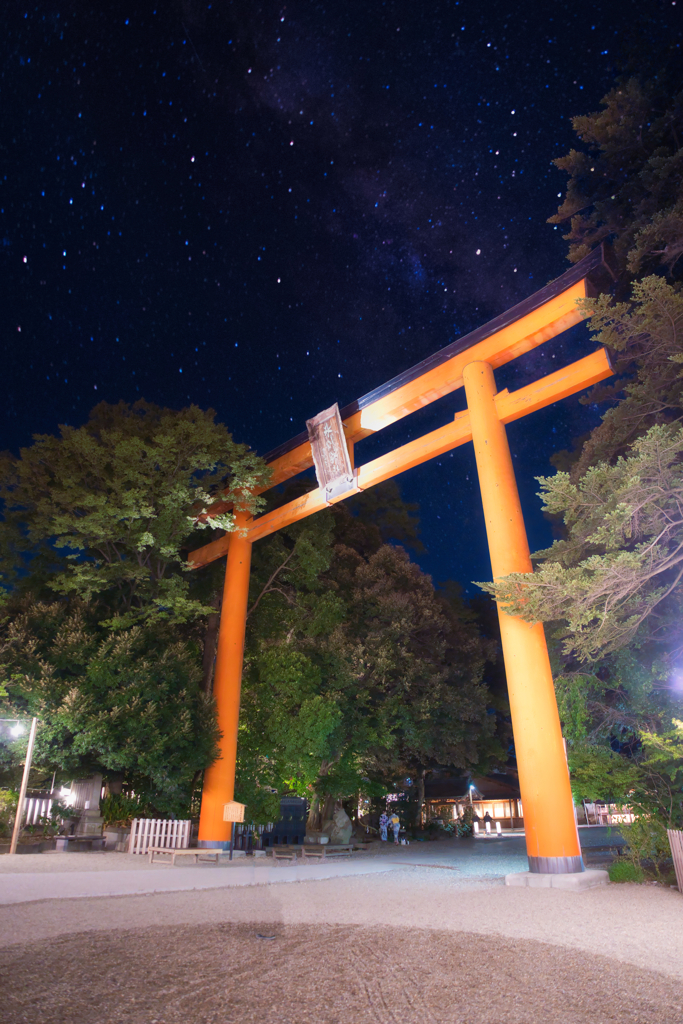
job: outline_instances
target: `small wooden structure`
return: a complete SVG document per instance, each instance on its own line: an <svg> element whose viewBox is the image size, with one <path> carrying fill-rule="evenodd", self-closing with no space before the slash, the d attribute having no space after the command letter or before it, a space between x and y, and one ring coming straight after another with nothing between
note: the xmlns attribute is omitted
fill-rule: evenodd
<svg viewBox="0 0 683 1024"><path fill-rule="evenodd" d="M349 844L337 844L329 845L317 844L305 845L303 848L303 859L316 859L325 860L331 857L351 856L353 852L355 844L351 843Z"/></svg>
<svg viewBox="0 0 683 1024"><path fill-rule="evenodd" d="M634 819L634 814L630 806L602 801L582 801L581 806L577 805L577 813L579 822L589 826L607 826L625 824L631 824Z"/></svg>

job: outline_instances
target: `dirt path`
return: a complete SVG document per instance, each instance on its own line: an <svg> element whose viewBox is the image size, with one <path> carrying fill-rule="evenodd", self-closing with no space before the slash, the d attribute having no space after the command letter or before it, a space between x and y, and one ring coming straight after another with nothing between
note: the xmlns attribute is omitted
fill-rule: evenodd
<svg viewBox="0 0 683 1024"><path fill-rule="evenodd" d="M226 924L69 935L56 940L5 949L0 974L4 1024L64 1024L75 1019L103 1024L235 1024L254 1020L264 1024L537 1024L637 1024L679 1024L683 1017L683 989L679 981L601 957L529 940L510 940L503 937L385 927L263 925Z"/></svg>

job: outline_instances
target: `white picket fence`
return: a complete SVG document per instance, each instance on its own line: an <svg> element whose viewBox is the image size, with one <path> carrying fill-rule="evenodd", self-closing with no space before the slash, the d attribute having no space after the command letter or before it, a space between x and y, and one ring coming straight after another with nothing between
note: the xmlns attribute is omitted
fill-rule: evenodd
<svg viewBox="0 0 683 1024"><path fill-rule="evenodd" d="M27 796L24 805L24 825L28 826L38 824L41 817L49 818L53 800L50 795L44 795L42 796Z"/></svg>
<svg viewBox="0 0 683 1024"><path fill-rule="evenodd" d="M189 847L191 831L191 820L145 819L132 819L128 851L131 854L146 854L150 846L156 846L168 849L185 849Z"/></svg>
<svg viewBox="0 0 683 1024"><path fill-rule="evenodd" d="M683 831L667 830L668 837L672 853L678 888L679 892L683 894Z"/></svg>

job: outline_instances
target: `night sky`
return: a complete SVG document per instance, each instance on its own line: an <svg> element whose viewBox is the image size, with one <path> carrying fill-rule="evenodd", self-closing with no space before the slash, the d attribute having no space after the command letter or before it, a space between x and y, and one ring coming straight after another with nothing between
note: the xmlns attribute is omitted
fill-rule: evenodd
<svg viewBox="0 0 683 1024"><path fill-rule="evenodd" d="M96 402L145 399L171 407L212 407L237 438L263 454L305 428L305 420L338 400L340 408L524 298L567 269L566 242L545 220L556 211L567 178L549 163L574 143L569 117L594 110L614 81L616 63L636 39L646 53L681 35L681 8L667 0L609 3L442 2L250 3L226 2L20 4L5 0L2 17L0 180L3 375L1 447L15 450L62 423L80 425ZM418 559L437 581L453 576L464 583L490 576L472 449L469 445L398 478L405 498L420 501L425 553ZM550 542L533 478L552 471L548 457L599 422L599 413L573 398L508 427L533 549ZM584 327L579 327L497 373L498 386L520 386L594 349ZM357 446L358 464L446 422L465 403L462 390Z"/></svg>

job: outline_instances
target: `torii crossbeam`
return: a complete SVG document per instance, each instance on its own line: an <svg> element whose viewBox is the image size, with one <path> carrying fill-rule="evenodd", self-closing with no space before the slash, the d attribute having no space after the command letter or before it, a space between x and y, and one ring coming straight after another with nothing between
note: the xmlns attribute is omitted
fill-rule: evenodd
<svg viewBox="0 0 683 1024"><path fill-rule="evenodd" d="M228 554L214 681L219 727L222 733L219 758L205 771L199 830L199 846L228 848L233 824L223 821L223 806L233 799L243 655L252 543L322 509L472 440L474 444L493 578L533 571L505 425L605 379L613 372L604 348L515 392L496 392L493 370L559 335L586 317L575 300L596 295L603 280L612 278L601 247L550 284L491 322L445 348L339 412L335 406L308 422L308 430L265 456L272 470L271 488L315 465L319 487L258 518L236 511L237 530L189 554L189 563L197 568ZM499 604L498 609L522 799L529 864L531 872L563 874L584 871L570 787L568 770L543 626L533 625L507 613ZM440 428L364 465L354 466L355 443L462 386L466 389L467 409ZM224 512L229 506L219 501L209 509L208 517Z"/></svg>

